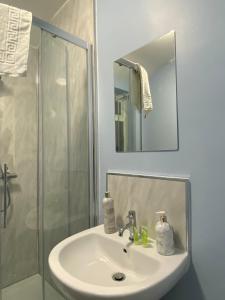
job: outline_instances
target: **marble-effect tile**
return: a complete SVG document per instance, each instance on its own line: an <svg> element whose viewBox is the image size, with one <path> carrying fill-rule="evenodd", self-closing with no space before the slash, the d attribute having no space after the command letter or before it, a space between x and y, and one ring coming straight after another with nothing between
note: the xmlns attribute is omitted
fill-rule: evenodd
<svg viewBox="0 0 225 300"><path fill-rule="evenodd" d="M11 180L10 186L12 202L11 206L8 210L7 229L2 229L1 238L1 261L2 283L3 287L7 286L25 278L37 272L38 269L37 250L37 94L36 89L37 62L38 54L37 49L30 48L27 77L21 78L13 78L3 77L0 90L0 163L7 163L10 169L18 174L18 178ZM1 190L0 197L2 201L3 193Z"/></svg>
<svg viewBox="0 0 225 300"><path fill-rule="evenodd" d="M87 62L86 51L68 43L55 48L55 43L60 43L60 39L54 39L54 45L49 45L50 49L43 49L43 51L51 51L47 53L46 65L50 63L54 68L54 72L46 69L45 96L49 101L45 106L45 138L44 136L47 166L45 170L41 170L42 174L46 180L43 189L45 198L40 197L43 192L39 190L39 202L43 204L39 216L44 210L44 232L39 232L39 242L37 237L39 222L38 218L37 187L37 107L36 78L37 62L33 61L34 57L30 54L29 68L34 76L25 78L9 79L4 86L0 83L0 161L8 163L11 169L19 174L19 178L13 183L13 205L9 217L9 225L6 232L2 232L2 257L7 257L1 267L3 286L9 285L35 273L40 270L42 275L45 270L46 278L50 281L50 276L47 263L48 255L53 246L69 235L80 231L89 227L89 172L88 143L88 104L87 81ZM53 19L51 23L62 29L91 43L94 41L93 0L71 0L66 3ZM68 74L69 81L66 86L56 84L57 79L63 79ZM69 100L70 117L69 121L70 133L67 132L68 121L66 96ZM65 56L66 50L68 57L68 71L65 67ZM43 258L45 262L45 269L41 269ZM43 249L44 240L44 253L37 250ZM70 149L67 148L70 142Z"/></svg>
<svg viewBox="0 0 225 300"><path fill-rule="evenodd" d="M122 176L117 174L107 174L108 189L113 197L115 205L115 210L117 226L123 225L126 220L127 212L131 209L135 210L137 215L137 225L139 226L144 225L148 227L150 237L155 238L155 225L158 219L156 212L160 210L165 210L168 218L168 222L172 225L174 230L176 247L183 249L186 249L187 245L187 220L186 216L187 212L186 200L187 194L187 182L185 181L165 179L159 179L148 177L131 176L127 175Z"/></svg>
<svg viewBox="0 0 225 300"><path fill-rule="evenodd" d="M65 4L61 10L59 10L57 14L52 18L52 23L58 27L76 36L80 37L80 38L93 44L94 40L94 7L93 0L68 0Z"/></svg>

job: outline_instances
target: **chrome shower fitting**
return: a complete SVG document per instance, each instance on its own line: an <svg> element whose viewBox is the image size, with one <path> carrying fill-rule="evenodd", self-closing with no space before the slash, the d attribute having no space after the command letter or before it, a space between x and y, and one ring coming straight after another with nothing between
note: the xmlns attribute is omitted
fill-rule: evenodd
<svg viewBox="0 0 225 300"><path fill-rule="evenodd" d="M0 173L1 171L0 177L3 181L3 209L0 210L1 213L3 213L3 227L6 228L7 224L7 211L11 204L11 197L9 184L9 180L17 177L17 174L9 171L8 168L7 164L3 164L3 169L1 165L0 166Z"/></svg>

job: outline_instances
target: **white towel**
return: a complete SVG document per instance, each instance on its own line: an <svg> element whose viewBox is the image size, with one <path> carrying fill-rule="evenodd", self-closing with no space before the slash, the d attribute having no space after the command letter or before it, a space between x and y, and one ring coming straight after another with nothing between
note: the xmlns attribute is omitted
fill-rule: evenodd
<svg viewBox="0 0 225 300"><path fill-rule="evenodd" d="M153 110L153 107L151 94L149 81L148 74L145 68L141 65L136 63L137 70L140 76L141 88L141 97L143 109L145 113L145 118L147 114L147 113Z"/></svg>
<svg viewBox="0 0 225 300"><path fill-rule="evenodd" d="M30 12L0 3L0 75L7 75L15 77L22 76L26 75L29 50L30 38L30 33L32 21L32 15Z"/></svg>
<svg viewBox="0 0 225 300"><path fill-rule="evenodd" d="M131 88L130 89L130 101L134 108L135 107L140 113L142 108L141 92L141 88L140 90L141 85L140 80L140 75L138 71L137 73L136 66L134 70L134 68L130 68L129 73L129 84Z"/></svg>

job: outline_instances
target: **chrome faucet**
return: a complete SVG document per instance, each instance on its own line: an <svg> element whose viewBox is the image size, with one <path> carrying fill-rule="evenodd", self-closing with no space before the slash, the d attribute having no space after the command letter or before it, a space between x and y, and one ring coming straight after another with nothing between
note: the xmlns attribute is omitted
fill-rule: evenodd
<svg viewBox="0 0 225 300"><path fill-rule="evenodd" d="M129 222L125 225L120 227L119 230L119 236L121 236L122 237L125 230L129 230L130 236L129 235L129 240L133 242L134 240L134 227L136 227L136 212L133 210L129 210L127 218L128 218Z"/></svg>

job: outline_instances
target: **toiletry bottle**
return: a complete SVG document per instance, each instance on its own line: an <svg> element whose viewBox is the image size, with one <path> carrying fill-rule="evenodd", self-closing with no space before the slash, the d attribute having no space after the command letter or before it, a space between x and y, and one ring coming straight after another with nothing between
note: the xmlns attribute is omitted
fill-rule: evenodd
<svg viewBox="0 0 225 300"><path fill-rule="evenodd" d="M146 226L142 226L141 231L141 237L142 245L145 247L147 247L149 243L148 228Z"/></svg>
<svg viewBox="0 0 225 300"><path fill-rule="evenodd" d="M141 245L141 228L140 226L139 231L137 227L134 227L134 244L137 245Z"/></svg>
<svg viewBox="0 0 225 300"><path fill-rule="evenodd" d="M156 224L155 228L156 236L156 244L158 253L162 255L171 255L175 252L174 245L173 230L169 223L168 224L167 219L165 211L160 211L155 213L158 215L159 215L160 219Z"/></svg>
<svg viewBox="0 0 225 300"><path fill-rule="evenodd" d="M104 219L104 229L105 233L109 234L114 233L116 232L115 217L114 206L114 202L112 198L110 197L110 193L106 191L105 196L103 199L103 203Z"/></svg>

